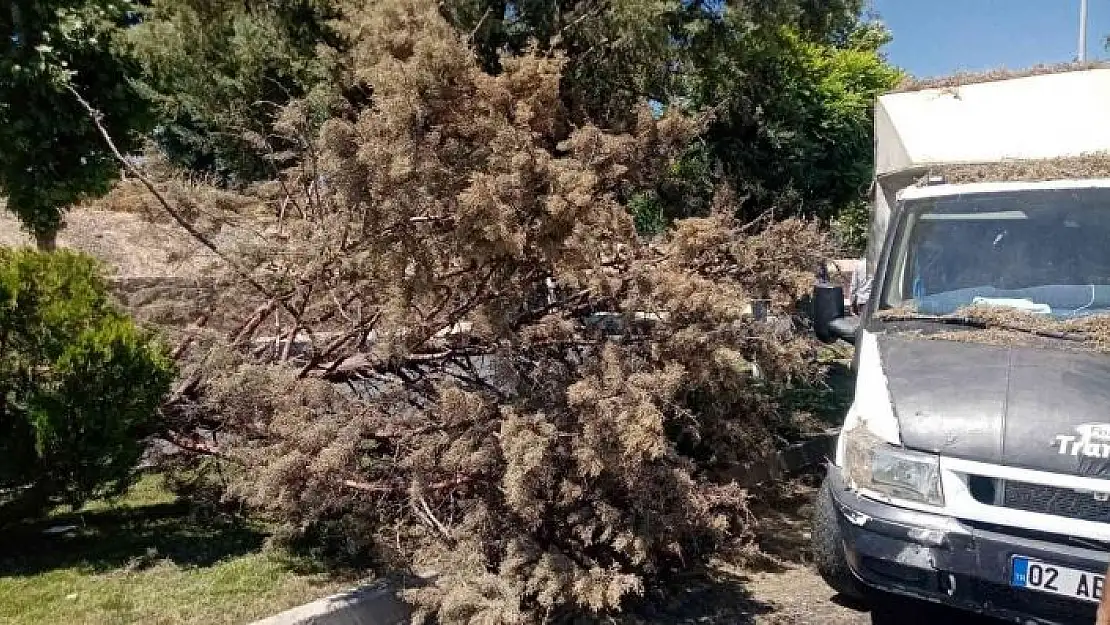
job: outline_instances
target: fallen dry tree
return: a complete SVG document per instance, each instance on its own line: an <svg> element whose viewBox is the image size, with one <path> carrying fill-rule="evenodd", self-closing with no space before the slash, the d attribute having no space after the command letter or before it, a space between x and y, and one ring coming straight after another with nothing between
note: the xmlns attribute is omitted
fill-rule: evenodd
<svg viewBox="0 0 1110 625"><path fill-rule="evenodd" d="M296 164L258 192L273 207L269 237L249 237L217 252L240 277L245 297L221 302L242 320L229 336L193 329L186 374L165 407L169 426L182 448L225 459L233 495L282 521L291 534L336 534L350 549L372 551L400 565L438 572L431 585L408 592L421 614L445 623L529 623L576 614L616 612L674 573L703 563L720 545L750 528L743 489L729 475L773 445L775 383L813 375L813 343L797 327L792 304L809 289L824 246L816 227L793 220L751 232L733 221L726 193L711 217L685 220L652 244L638 238L622 200L651 182L695 128L675 114L655 120L645 106L635 132L620 135L568 125L558 96L562 61L534 55L505 61L502 75L488 76L429 0L391 0L348 11L343 23L351 41L350 80L373 87L373 103L361 108L337 102L332 118L317 128L300 102L284 110L277 128L301 150ZM768 301L776 322L757 321L749 311L752 300ZM195 432L226 433L215 446Z"/></svg>

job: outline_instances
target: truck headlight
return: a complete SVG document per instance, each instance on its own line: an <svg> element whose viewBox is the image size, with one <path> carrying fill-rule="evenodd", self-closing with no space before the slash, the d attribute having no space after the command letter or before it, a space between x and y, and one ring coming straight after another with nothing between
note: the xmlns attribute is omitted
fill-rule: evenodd
<svg viewBox="0 0 1110 625"><path fill-rule="evenodd" d="M944 505L939 466L939 456L907 450L890 444L878 438L862 425L846 433L845 448L845 470L849 483L856 488L868 490L894 498L924 503L940 507Z"/></svg>

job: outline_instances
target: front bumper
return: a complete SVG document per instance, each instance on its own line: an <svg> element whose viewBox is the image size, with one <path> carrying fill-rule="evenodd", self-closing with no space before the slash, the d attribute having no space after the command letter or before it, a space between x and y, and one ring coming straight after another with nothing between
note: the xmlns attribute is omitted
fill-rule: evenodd
<svg viewBox="0 0 1110 625"><path fill-rule="evenodd" d="M1037 623L1052 625L1090 624L1095 620L1096 604L1009 586L1011 556L1018 554L1065 566L1101 573L1107 569L1107 554L1103 551L1053 541L1052 537L1003 528L976 525L943 516L904 509L861 497L846 488L839 468L830 465L826 482L832 493L849 566L864 584L884 591L918 598L1020 623Z"/></svg>

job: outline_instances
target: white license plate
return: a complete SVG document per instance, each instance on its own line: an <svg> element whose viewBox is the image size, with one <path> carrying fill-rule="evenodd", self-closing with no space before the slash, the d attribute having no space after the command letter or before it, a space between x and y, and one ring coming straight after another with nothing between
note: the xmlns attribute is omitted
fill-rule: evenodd
<svg viewBox="0 0 1110 625"><path fill-rule="evenodd" d="M1012 587L1023 588L1091 602L1098 602L1102 595L1104 583L1104 575L1048 563L1022 556L1013 556L1012 561L1012 570L1010 583Z"/></svg>

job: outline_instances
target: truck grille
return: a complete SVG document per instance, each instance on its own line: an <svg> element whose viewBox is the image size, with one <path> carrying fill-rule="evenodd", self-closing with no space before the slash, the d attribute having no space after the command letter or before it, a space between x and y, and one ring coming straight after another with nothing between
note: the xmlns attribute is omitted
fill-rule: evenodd
<svg viewBox="0 0 1110 625"><path fill-rule="evenodd" d="M1012 481L1001 481L1001 502L1003 507L1081 520L1110 523L1110 501L1096 499L1095 493L1051 486Z"/></svg>

